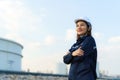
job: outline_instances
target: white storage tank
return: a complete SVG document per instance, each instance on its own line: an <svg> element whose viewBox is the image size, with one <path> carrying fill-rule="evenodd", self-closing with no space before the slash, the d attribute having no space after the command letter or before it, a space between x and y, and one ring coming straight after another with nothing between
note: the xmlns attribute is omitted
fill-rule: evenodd
<svg viewBox="0 0 120 80"><path fill-rule="evenodd" d="M21 60L23 56L22 56L21 52L23 48L24 47L20 44L16 42L9 40L1 38L0 39L0 70L6 70L17 71L21 71Z"/></svg>

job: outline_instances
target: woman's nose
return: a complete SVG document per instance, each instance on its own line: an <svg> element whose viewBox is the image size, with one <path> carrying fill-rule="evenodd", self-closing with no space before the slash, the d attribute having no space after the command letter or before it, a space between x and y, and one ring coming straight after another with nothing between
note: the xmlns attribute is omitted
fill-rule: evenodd
<svg viewBox="0 0 120 80"><path fill-rule="evenodd" d="M78 28L81 28L81 26L78 26Z"/></svg>

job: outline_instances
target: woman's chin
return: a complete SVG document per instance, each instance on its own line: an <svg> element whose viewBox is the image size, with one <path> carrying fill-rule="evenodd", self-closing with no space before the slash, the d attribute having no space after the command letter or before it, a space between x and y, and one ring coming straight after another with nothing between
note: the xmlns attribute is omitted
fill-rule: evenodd
<svg viewBox="0 0 120 80"><path fill-rule="evenodd" d="M80 36L85 35L82 33L76 33Z"/></svg>

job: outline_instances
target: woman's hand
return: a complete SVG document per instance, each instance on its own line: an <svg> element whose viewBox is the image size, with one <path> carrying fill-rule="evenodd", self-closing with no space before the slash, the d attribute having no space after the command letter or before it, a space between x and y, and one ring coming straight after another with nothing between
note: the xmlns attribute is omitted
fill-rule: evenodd
<svg viewBox="0 0 120 80"><path fill-rule="evenodd" d="M69 50L67 53L66 51L66 55L70 53Z"/></svg>
<svg viewBox="0 0 120 80"><path fill-rule="evenodd" d="M73 52L72 55L73 56L82 56L84 53L85 52L81 49L79 48Z"/></svg>

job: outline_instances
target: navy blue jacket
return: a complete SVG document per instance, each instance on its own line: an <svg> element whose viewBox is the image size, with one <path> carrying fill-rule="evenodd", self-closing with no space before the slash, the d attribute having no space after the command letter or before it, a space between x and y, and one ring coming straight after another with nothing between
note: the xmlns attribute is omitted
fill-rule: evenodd
<svg viewBox="0 0 120 80"><path fill-rule="evenodd" d="M64 56L63 59L64 63L69 64L71 64L69 72L69 80L96 80L97 76L96 73L96 69L97 53L96 44L94 38L91 36L86 36L79 38L72 46L69 50L70 53ZM78 49L79 48L80 48L84 51L84 55L82 56L72 56L72 52L73 52Z"/></svg>

